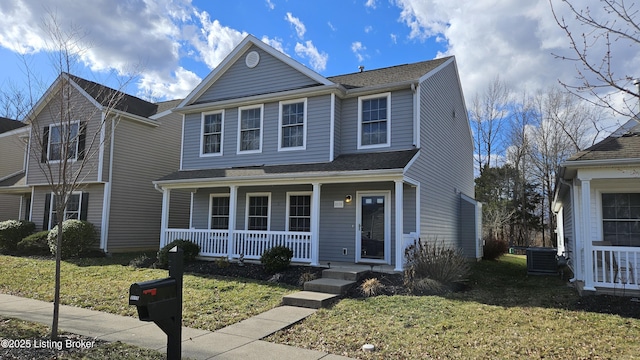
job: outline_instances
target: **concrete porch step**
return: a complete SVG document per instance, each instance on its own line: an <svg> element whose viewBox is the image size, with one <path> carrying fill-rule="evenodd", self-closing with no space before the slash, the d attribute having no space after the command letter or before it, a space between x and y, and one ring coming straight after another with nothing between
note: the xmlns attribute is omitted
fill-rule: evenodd
<svg viewBox="0 0 640 360"><path fill-rule="evenodd" d="M339 296L335 294L323 293L319 292L307 291L302 291L296 293L290 294L283 297L283 305L295 306L316 309L327 307L337 301Z"/></svg>
<svg viewBox="0 0 640 360"><path fill-rule="evenodd" d="M345 294L351 287L355 285L355 281L337 279L331 278L326 278L322 278L310 281L304 283L304 290L309 291L325 293L341 295Z"/></svg>
<svg viewBox="0 0 640 360"><path fill-rule="evenodd" d="M322 271L322 278L336 279L340 280L357 281L365 275L369 271L365 270L353 270L341 269L338 268L334 269L326 269Z"/></svg>

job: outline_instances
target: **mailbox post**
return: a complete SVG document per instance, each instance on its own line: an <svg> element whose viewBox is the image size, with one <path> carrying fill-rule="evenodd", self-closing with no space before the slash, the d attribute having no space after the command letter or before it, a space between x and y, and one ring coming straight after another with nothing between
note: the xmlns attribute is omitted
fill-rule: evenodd
<svg viewBox="0 0 640 360"><path fill-rule="evenodd" d="M135 283L130 286L130 292L129 305L136 305L140 321L153 321L167 336L167 360L181 359L182 301L183 275L183 250L175 247L169 251L169 276L168 278Z"/></svg>

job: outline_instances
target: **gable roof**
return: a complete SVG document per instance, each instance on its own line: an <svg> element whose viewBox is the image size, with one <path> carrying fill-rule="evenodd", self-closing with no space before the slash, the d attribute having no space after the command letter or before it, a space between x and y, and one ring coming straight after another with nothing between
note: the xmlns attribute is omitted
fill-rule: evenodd
<svg viewBox="0 0 640 360"><path fill-rule="evenodd" d="M333 82L341 85L348 89L395 83L406 81L416 80L437 67L452 57L446 57L437 59L383 68L328 77L327 79Z"/></svg>
<svg viewBox="0 0 640 360"><path fill-rule="evenodd" d="M576 161L608 160L625 159L640 159L640 122L635 119L631 119L612 134L606 138L590 147L573 155L567 159L567 162Z"/></svg>
<svg viewBox="0 0 640 360"><path fill-rule="evenodd" d="M3 117L0 117L0 134L26 126L27 124L23 123L23 122Z"/></svg>
<svg viewBox="0 0 640 360"><path fill-rule="evenodd" d="M225 180L231 178L242 178L251 179L257 177L262 178L266 176L299 176L303 174L309 174L314 176L331 175L337 172L402 169L408 164L418 151L417 149L399 151L368 153L346 154L338 156L334 161L321 163L294 164L280 165L254 166L192 170L183 170L175 172L157 180L157 182L168 182L186 180Z"/></svg>

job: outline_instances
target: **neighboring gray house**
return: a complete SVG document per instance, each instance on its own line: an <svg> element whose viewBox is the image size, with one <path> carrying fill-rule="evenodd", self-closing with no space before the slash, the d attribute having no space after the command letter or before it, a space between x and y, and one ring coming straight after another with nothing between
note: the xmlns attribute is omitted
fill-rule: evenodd
<svg viewBox="0 0 640 360"><path fill-rule="evenodd" d="M640 192L640 122L636 119L632 119L614 133L600 142L572 156L560 165L554 203L554 211L557 215L558 253L569 257L569 266L574 274L573 281L577 282L579 291L620 294L624 291L640 290Z"/></svg>
<svg viewBox="0 0 640 360"><path fill-rule="evenodd" d="M157 249L160 233L162 194L153 187L152 180L178 167L180 163L181 116L170 111L180 100L154 104L64 72L55 81L31 111L29 118L31 127L29 155L23 182L28 187L31 201L29 219L35 223L38 229L49 229L55 224L54 197L44 173L47 163L59 161L61 155L60 138L68 132L72 135L70 160L74 163L86 157L86 165L80 178L82 185L72 198L65 211L65 218L79 218L93 223L99 232L100 248L106 252L120 252L147 249ZM60 101L62 89L71 89L70 93L64 96L65 104L72 112L71 116L78 119L69 126L61 124L58 119L60 112L57 107ZM176 196L174 226L186 226L188 222L188 196L181 207L180 198ZM89 150L90 141L95 141L93 150ZM108 104L113 99L119 99L115 104ZM39 146L38 139L42 139L44 146ZM100 126L104 119L105 126Z"/></svg>
<svg viewBox="0 0 640 360"><path fill-rule="evenodd" d="M29 128L25 123L7 118L0 117L0 221L15 219L28 219L30 200L30 190L25 184L24 180L26 156L26 146L29 132Z"/></svg>
<svg viewBox="0 0 640 360"><path fill-rule="evenodd" d="M379 263L392 265L398 270L402 269L405 246L417 238L442 241L463 248L468 257L481 258L478 210L474 200L473 143L455 60L451 57L325 78L252 36L247 36L173 111L183 115L182 152L179 171L170 173L154 182L164 193L161 246L175 239L188 239L201 245L201 255L258 259L264 250L275 245L286 245L294 251L293 261L316 265L322 262ZM173 195L186 192L191 194L190 227L174 228L170 224Z"/></svg>

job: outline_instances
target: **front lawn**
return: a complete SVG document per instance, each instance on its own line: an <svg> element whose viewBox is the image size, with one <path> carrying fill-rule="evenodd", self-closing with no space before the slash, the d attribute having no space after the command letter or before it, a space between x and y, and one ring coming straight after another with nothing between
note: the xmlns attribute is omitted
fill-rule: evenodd
<svg viewBox="0 0 640 360"><path fill-rule="evenodd" d="M283 296L294 291L294 288L262 281L226 278L206 275L188 275L184 276L184 287L183 326L208 330L215 330L240 321L278 306ZM135 256L132 254L115 255L108 258L92 258L63 261L61 271L61 303L121 315L137 317L136 308L128 305L129 289L131 283L167 277L169 272L159 269L140 269L125 265ZM0 256L0 292L46 301L53 301L55 264L54 260L6 256Z"/></svg>
<svg viewBox="0 0 640 360"><path fill-rule="evenodd" d="M575 290L567 286L567 282L552 276L527 276L525 257L508 255L495 262L484 261L474 266L469 290L444 296L381 296L364 299L344 299L332 308L321 310L301 323L271 336L266 340L310 349L314 349L361 359L419 359L442 358L473 359L524 358L583 359L601 358L632 359L640 355L640 304L629 299L602 297L584 300L578 297ZM361 351L362 344L375 344L376 352L368 353ZM596 312L602 309L615 310L623 315ZM621 304L623 308L606 306L608 301ZM604 300L601 307L592 305Z"/></svg>

